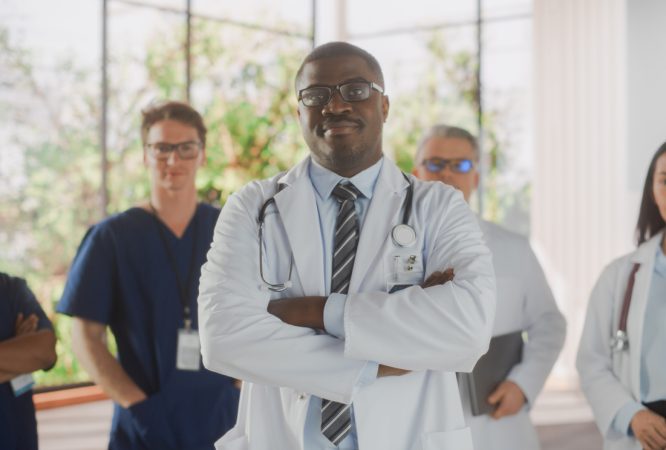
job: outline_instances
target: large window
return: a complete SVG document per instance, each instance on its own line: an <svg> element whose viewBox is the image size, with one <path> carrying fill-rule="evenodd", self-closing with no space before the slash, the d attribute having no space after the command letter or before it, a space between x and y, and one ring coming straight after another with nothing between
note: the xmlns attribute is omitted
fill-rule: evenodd
<svg viewBox="0 0 666 450"><path fill-rule="evenodd" d="M299 63L316 42L345 38L375 53L384 68L391 109L385 137L385 149L407 172L420 135L431 124L443 122L482 132L484 184L474 204L486 217L512 224L513 229L528 230L529 166L530 13L528 1L484 0L480 15L476 2L412 0L397 12L380 0L327 2L311 0L221 2L212 0L66 0L51 3L38 0L4 0L0 20L0 138L0 270L25 277L51 315L64 285L69 265L86 229L105 215L118 212L148 196L139 132L140 109L153 100L188 99L205 117L209 129L208 164L200 174L198 187L203 201L222 205L230 193L251 179L269 176L289 167L307 153L296 118L293 78ZM71 352L67 317L53 316L59 335L59 363L53 371L39 375L41 384L67 383L86 379Z"/></svg>

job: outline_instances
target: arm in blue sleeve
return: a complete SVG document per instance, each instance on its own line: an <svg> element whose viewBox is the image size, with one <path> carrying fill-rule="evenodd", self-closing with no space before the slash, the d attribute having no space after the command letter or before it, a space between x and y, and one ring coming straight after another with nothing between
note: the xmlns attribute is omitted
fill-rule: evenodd
<svg viewBox="0 0 666 450"><path fill-rule="evenodd" d="M324 325L327 333L344 341L345 336L344 325L344 310L347 298L346 294L332 293L328 297L324 307ZM368 361L359 376L354 386L352 398L359 389L375 381L377 377L379 365L378 362Z"/></svg>
<svg viewBox="0 0 666 450"><path fill-rule="evenodd" d="M345 294L335 293L331 293L327 299L324 308L324 323L325 331L329 334L343 340L345 339L344 320L344 313L347 297Z"/></svg>
<svg viewBox="0 0 666 450"><path fill-rule="evenodd" d="M17 311L27 317L34 313L38 318L38 323L37 330L53 330L53 326L33 293L29 288L24 280L20 279L16 279L19 281L16 286L17 290L16 295L17 307Z"/></svg>

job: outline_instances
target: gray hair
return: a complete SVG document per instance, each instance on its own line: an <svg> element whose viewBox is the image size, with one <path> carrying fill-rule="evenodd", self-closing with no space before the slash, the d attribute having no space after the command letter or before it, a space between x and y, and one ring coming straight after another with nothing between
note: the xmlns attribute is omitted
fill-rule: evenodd
<svg viewBox="0 0 666 450"><path fill-rule="evenodd" d="M474 158L477 162L480 156L478 142L476 138L468 131L462 128L454 126L450 126L445 124L437 124L428 129L422 137L418 145L415 157L415 161L419 161L424 147L429 140L436 137L445 138L459 138L468 141L472 146L474 153Z"/></svg>

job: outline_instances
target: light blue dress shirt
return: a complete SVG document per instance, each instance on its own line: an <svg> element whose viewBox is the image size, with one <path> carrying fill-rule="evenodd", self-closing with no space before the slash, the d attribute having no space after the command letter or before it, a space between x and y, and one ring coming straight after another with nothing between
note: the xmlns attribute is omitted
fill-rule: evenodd
<svg viewBox="0 0 666 450"><path fill-rule="evenodd" d="M331 195L334 188L339 182L347 180L352 183L361 193L355 203L361 230L372 197L377 179L383 163L383 158L372 166L351 178L347 179L325 168L311 160L309 167L309 175L315 190L322 242L323 242L325 292L329 294L324 311L324 324L328 333L344 340L344 322L343 318L346 299L346 295L337 293L330 294L331 275L332 266L333 240L336 220L339 208L339 202ZM350 434L336 447L321 434L321 399L312 395L310 402L306 419L304 435L305 448L321 450L326 449L354 450L358 449L357 435L352 407L352 426ZM379 364L375 362L368 362L365 367L355 385L355 390L370 383L376 379Z"/></svg>
<svg viewBox="0 0 666 450"><path fill-rule="evenodd" d="M661 400L666 400L666 360L663 352L666 347L666 327L664 327L663 319L666 315L666 258L660 245L655 260L655 264L647 302L643 324L643 333L641 347L640 388L641 402L651 402ZM621 408L614 419L613 426L619 433L633 435L630 426L631 420L636 413L646 407L638 402L629 402Z"/></svg>

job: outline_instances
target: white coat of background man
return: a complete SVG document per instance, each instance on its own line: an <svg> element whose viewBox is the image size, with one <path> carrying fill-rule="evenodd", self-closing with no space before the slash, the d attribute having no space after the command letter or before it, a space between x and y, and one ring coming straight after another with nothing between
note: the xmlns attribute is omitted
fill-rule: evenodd
<svg viewBox="0 0 666 450"><path fill-rule="evenodd" d="M371 450L467 450L473 447L464 417L454 372L471 370L488 345L495 311L495 288L491 258L476 219L459 192L440 183L426 183L405 175L382 152L382 128L390 110L380 66L372 55L351 44L336 42L317 47L306 57L296 76L299 122L311 155L283 175L249 184L230 197L222 211L200 283L199 308L203 360L206 368L244 380L237 425L216 443L217 449L282 450L356 449ZM358 245L341 263L337 258L350 242ZM402 223L401 231L394 241L391 230ZM404 211L410 206L411 210L404 225ZM351 274L340 285L340 274ZM258 225L264 208L263 229Z"/></svg>
<svg viewBox="0 0 666 450"><path fill-rule="evenodd" d="M520 330L527 331L528 340L523 347L523 361L514 367L505 381L491 394L488 401L497 406L492 415L471 416L468 397L461 385L461 394L472 433L475 449L490 450L530 450L539 448L538 437L528 415L528 409L533 404L556 360L564 342L566 327L565 319L559 311L540 265L529 244L528 240L495 224L479 219L479 223L492 254L497 283L497 306L493 337ZM444 125L436 125L426 132L417 151L413 173L420 179L441 181L460 190L467 201L478 186L479 175L476 169L479 156L477 140L465 129Z"/></svg>

